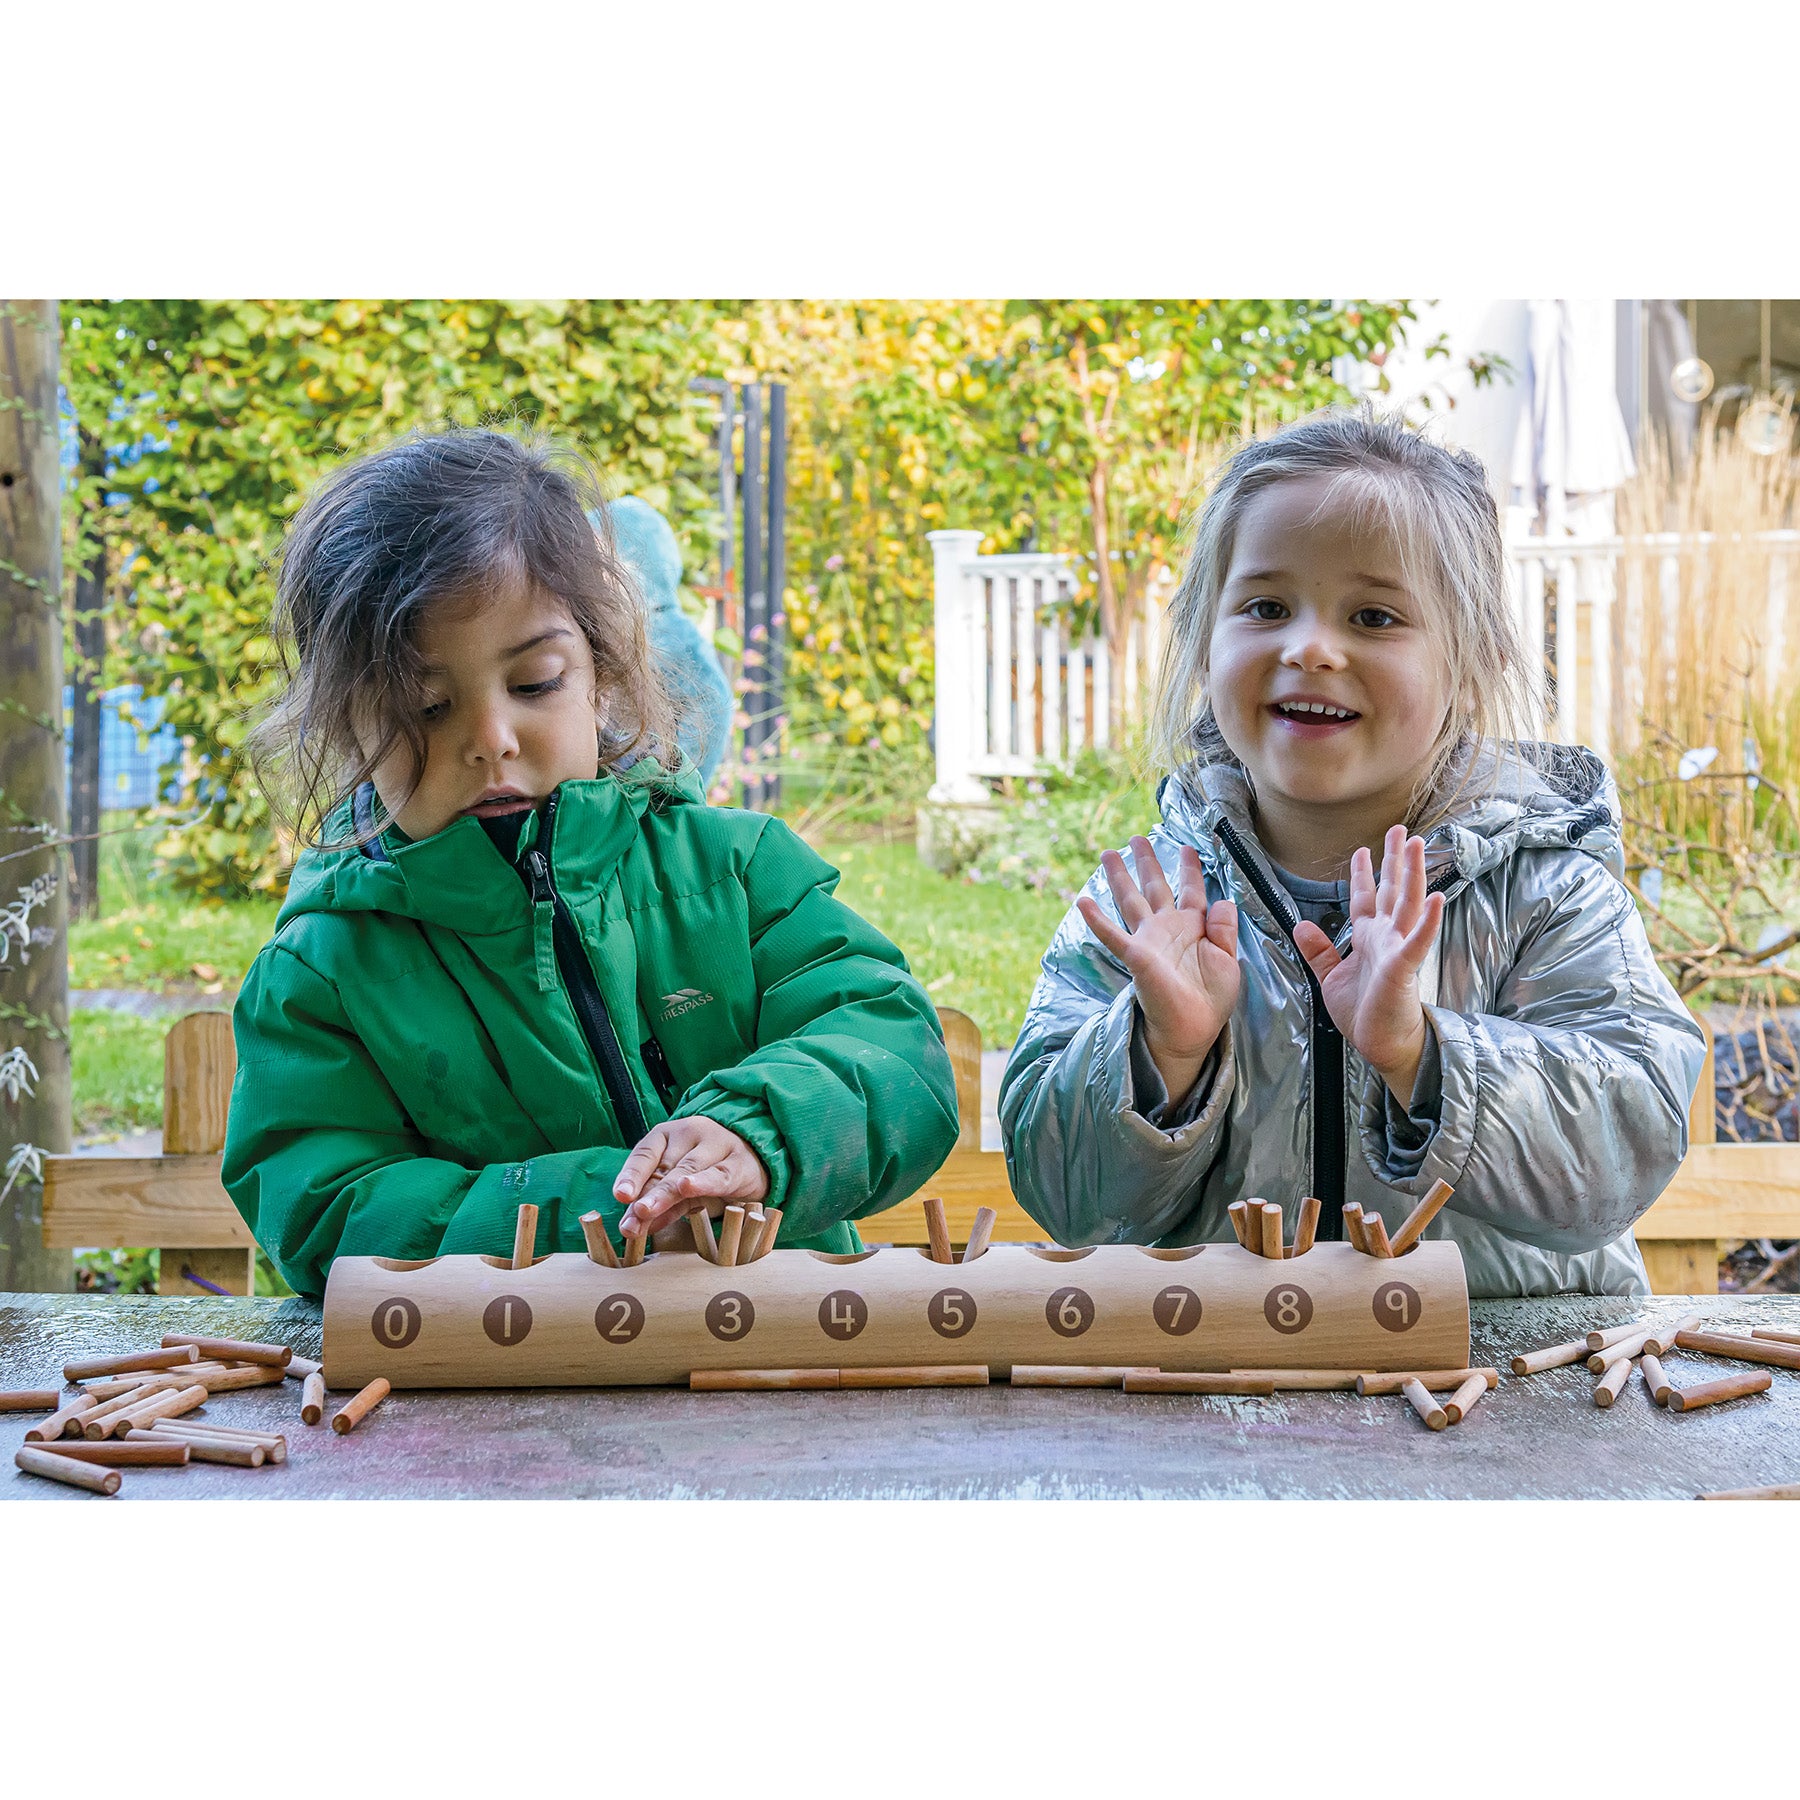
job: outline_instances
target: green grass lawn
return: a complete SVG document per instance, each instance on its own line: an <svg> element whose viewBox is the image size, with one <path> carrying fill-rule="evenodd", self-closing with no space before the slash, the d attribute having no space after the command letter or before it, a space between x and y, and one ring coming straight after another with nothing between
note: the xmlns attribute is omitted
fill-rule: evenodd
<svg viewBox="0 0 1800 1800"><path fill-rule="evenodd" d="M163 1042L170 1019L145 1019L124 1013L80 1011L71 1014L71 1064L75 1131L79 1137L157 1129L162 1123L163 1081Z"/></svg>
<svg viewBox="0 0 1800 1800"><path fill-rule="evenodd" d="M837 895L896 942L937 1004L965 1011L977 1022L986 1048L1008 1047L1016 1035L1038 971L1039 959L1067 908L1061 897L944 877L917 860L911 827L904 832L827 841L819 852L843 872Z"/></svg>

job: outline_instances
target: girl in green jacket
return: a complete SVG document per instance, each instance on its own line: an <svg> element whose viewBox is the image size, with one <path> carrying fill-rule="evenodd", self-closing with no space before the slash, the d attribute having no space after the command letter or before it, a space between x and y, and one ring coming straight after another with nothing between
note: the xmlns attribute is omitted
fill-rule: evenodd
<svg viewBox="0 0 1800 1800"><path fill-rule="evenodd" d="M926 1182L953 1147L957 1126L953 1076L932 1005L894 946L832 895L838 875L775 818L710 806L674 748L679 724L626 570L585 514L599 496L581 459L482 429L413 437L348 465L305 504L284 545L276 611L290 680L252 737L252 755L309 846L298 859L275 933L251 967L234 1013L238 1054L222 1179L249 1227L297 1292L318 1295L336 1255L510 1254L519 1205L538 1206L538 1253L583 1249L582 1214L598 1210L616 1242L740 1200L782 1208L781 1244L849 1252L860 1246L850 1220L888 1207Z"/></svg>

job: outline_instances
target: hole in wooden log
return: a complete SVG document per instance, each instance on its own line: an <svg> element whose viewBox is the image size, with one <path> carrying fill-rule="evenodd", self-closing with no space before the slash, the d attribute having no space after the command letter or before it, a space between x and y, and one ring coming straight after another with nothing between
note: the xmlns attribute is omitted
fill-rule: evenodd
<svg viewBox="0 0 1800 1800"><path fill-rule="evenodd" d="M432 1266L440 1257L420 1260L404 1260L377 1256L370 1259L376 1266L387 1271L401 1273L414 1271Z"/></svg>
<svg viewBox="0 0 1800 1800"><path fill-rule="evenodd" d="M1094 1246L1071 1248L1052 1248L1028 1245L1029 1253L1038 1258L1055 1263L1068 1263L1084 1259L1093 1254Z"/></svg>
<svg viewBox="0 0 1800 1800"><path fill-rule="evenodd" d="M499 1257L486 1254L479 1256L479 1260L491 1267L501 1270L514 1272L524 1272L523 1268L515 1271L511 1257ZM549 1254L535 1257L529 1267L533 1268L552 1259Z"/></svg>
<svg viewBox="0 0 1800 1800"><path fill-rule="evenodd" d="M1140 1246L1142 1253L1156 1260L1168 1262L1178 1262L1188 1260L1200 1254L1206 1248L1205 1244L1185 1247L1156 1248Z"/></svg>
<svg viewBox="0 0 1800 1800"><path fill-rule="evenodd" d="M879 1253L877 1248L866 1249L857 1253L827 1253L814 1250L807 1252L819 1262L836 1265L845 1265L859 1263Z"/></svg>

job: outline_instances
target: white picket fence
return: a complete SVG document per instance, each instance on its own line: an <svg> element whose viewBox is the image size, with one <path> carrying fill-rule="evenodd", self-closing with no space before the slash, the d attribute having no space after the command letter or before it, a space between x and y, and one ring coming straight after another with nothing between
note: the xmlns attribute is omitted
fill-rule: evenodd
<svg viewBox="0 0 1800 1800"><path fill-rule="evenodd" d="M1071 761L1079 749L1118 743L1146 707L1166 630L1161 605L1149 604L1133 625L1127 649L1122 717L1111 716L1109 648L1102 636L1070 640L1065 603L1076 582L1066 558L1049 552L979 556L980 531L933 531L937 692L935 714L936 802L981 802L993 778L1026 776ZM1672 647L1681 606L1692 603L1693 570L1684 582L1684 561L1713 553L1713 535L1668 533L1637 537L1512 537L1506 544L1509 578L1525 643L1543 647L1542 706L1533 728L1542 738L1589 744L1605 758L1633 743L1644 708L1645 633L1656 631ZM1766 611L1758 658L1772 697L1800 646L1789 642L1790 566L1800 554L1800 530L1754 533L1753 581L1766 582Z"/></svg>
<svg viewBox="0 0 1800 1800"><path fill-rule="evenodd" d="M1161 608L1148 605L1127 634L1122 718L1111 713L1111 649L1101 634L1071 639L1065 603L1076 585L1067 557L1052 553L977 554L982 532L933 531L936 669L935 743L937 780L931 795L936 802L978 802L988 797L987 780L1039 774L1046 765L1067 765L1082 748L1104 749L1119 741L1144 708L1161 646Z"/></svg>

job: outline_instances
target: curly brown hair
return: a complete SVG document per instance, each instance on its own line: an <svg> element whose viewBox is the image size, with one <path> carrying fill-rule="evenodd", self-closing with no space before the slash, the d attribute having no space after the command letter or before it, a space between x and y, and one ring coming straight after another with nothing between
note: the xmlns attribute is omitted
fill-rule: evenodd
<svg viewBox="0 0 1800 1800"><path fill-rule="evenodd" d="M651 652L643 605L631 575L612 544L601 484L589 460L573 447L545 437L471 428L411 434L343 466L310 495L289 529L281 554L273 628L285 683L248 733L245 747L275 814L300 842L342 849L386 828L391 816L375 808L370 826L325 844L326 821L400 744L411 752L414 785L423 771L426 745L418 717L428 698L418 643L422 621L434 605L521 583L560 600L585 638L593 657L601 768L643 752L674 767L680 709Z"/></svg>

